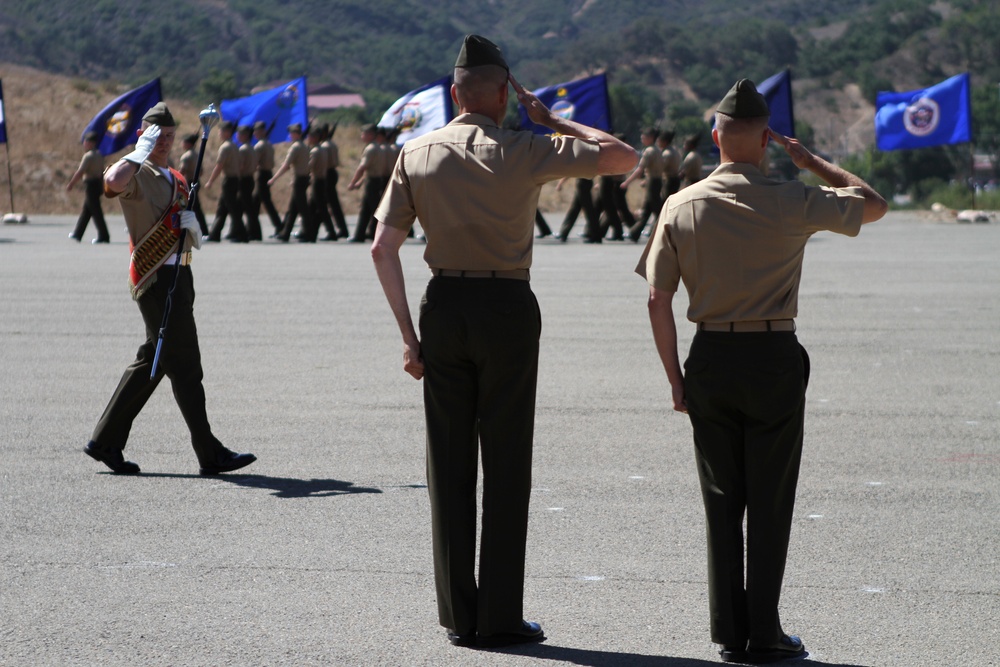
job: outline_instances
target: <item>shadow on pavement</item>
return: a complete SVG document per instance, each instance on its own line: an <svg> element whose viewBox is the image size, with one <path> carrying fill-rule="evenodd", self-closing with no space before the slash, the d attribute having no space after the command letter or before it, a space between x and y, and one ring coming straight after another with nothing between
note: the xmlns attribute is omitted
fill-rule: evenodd
<svg viewBox="0 0 1000 667"><path fill-rule="evenodd" d="M357 486L351 482L333 479L303 479L244 474L222 474L215 476L204 476L192 474L142 473L138 477L193 478L199 478L225 482L244 487L266 489L273 491L272 495L281 498L321 497L365 493L382 493L381 489Z"/></svg>
<svg viewBox="0 0 1000 667"><path fill-rule="evenodd" d="M558 661L590 667L716 667L724 663L717 660L708 660L618 652L598 651L557 646L549 644L532 644L499 649L504 653L518 654L543 660ZM806 658L801 660L784 662L779 664L798 665L805 667L863 667L859 665L823 662Z"/></svg>

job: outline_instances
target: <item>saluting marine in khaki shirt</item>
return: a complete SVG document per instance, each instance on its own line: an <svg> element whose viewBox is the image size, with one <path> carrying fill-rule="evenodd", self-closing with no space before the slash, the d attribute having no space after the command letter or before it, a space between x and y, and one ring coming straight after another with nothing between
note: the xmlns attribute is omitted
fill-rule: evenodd
<svg viewBox="0 0 1000 667"><path fill-rule="evenodd" d="M498 270L525 269L531 267L535 209L543 183L565 177L592 178L597 171L598 143L584 139L567 137L550 138L499 128L495 122L482 115L469 113L458 116L442 130L407 141L394 168L388 189L374 216L385 225L406 230L418 216L428 243L423 257L431 268L467 270ZM484 170L490 171L491 165L497 166L489 179L481 178ZM520 210L512 203L510 193L518 193ZM476 173L478 178L465 179L466 172Z"/></svg>
<svg viewBox="0 0 1000 667"><path fill-rule="evenodd" d="M811 235L826 230L855 237L860 231L865 200L859 187L806 186L799 181L779 182L765 178L752 164L730 162L720 165L709 177L670 196L635 270L654 287L673 294L683 276L689 295L688 319L693 322L715 323L794 319L797 314L797 296L805 245Z"/></svg>
<svg viewBox="0 0 1000 667"><path fill-rule="evenodd" d="M167 169L157 167L148 162L144 162L133 177L129 180L122 193L116 193L105 187L105 196L109 198L118 198L120 203L131 240L134 244L141 239L155 226L165 211L172 206L175 187L173 174ZM189 234L185 240L185 251L192 248L192 238Z"/></svg>

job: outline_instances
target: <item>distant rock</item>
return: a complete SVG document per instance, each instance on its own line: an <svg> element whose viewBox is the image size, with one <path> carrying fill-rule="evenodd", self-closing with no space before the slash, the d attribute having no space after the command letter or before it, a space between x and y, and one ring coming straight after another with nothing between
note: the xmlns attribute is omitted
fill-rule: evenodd
<svg viewBox="0 0 1000 667"><path fill-rule="evenodd" d="M991 214L987 212L979 210L964 210L957 213L956 219L960 222L973 223L986 223L991 222Z"/></svg>

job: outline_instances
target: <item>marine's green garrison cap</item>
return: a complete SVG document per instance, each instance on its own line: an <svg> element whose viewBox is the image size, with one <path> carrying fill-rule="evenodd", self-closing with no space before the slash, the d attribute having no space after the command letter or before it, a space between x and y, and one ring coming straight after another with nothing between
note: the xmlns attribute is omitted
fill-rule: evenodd
<svg viewBox="0 0 1000 667"><path fill-rule="evenodd" d="M259 120L254 123L253 128L255 130L263 129L267 129L267 124L264 120Z"/></svg>
<svg viewBox="0 0 1000 667"><path fill-rule="evenodd" d="M84 141L88 141L96 143L100 137L96 131L89 131L84 134L83 139Z"/></svg>
<svg viewBox="0 0 1000 667"><path fill-rule="evenodd" d="M151 124L155 124L161 127L175 127L176 123L165 103L161 101L148 110L141 119Z"/></svg>
<svg viewBox="0 0 1000 667"><path fill-rule="evenodd" d="M302 126L298 123L293 123L286 128L289 133L295 133L302 134Z"/></svg>
<svg viewBox="0 0 1000 667"><path fill-rule="evenodd" d="M219 127L221 131L227 131L231 132L235 131L236 127L236 123L233 121L227 121L222 122Z"/></svg>
<svg viewBox="0 0 1000 667"><path fill-rule="evenodd" d="M377 129L376 125L372 123L368 123L361 127L361 132L366 133L375 133Z"/></svg>
<svg viewBox="0 0 1000 667"><path fill-rule="evenodd" d="M467 35L464 40L459 54L455 64L455 68L467 68L488 65L493 65L501 67L509 72L509 68L499 47L488 39L478 35Z"/></svg>
<svg viewBox="0 0 1000 667"><path fill-rule="evenodd" d="M237 133L242 134L248 134L252 132L252 126L248 125L241 125L237 127Z"/></svg>
<svg viewBox="0 0 1000 667"><path fill-rule="evenodd" d="M182 141L186 143L195 144L198 139L198 135L194 132L183 137Z"/></svg>
<svg viewBox="0 0 1000 667"><path fill-rule="evenodd" d="M717 107L716 111L731 117L740 119L766 117L770 115L766 100L757 90L754 83L748 79L742 79L736 82Z"/></svg>

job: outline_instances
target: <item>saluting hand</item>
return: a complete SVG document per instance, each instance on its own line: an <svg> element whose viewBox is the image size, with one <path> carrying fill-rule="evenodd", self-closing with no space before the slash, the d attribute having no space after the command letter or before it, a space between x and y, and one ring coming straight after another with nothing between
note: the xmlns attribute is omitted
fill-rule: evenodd
<svg viewBox="0 0 1000 667"><path fill-rule="evenodd" d="M770 138L781 146L791 158L796 167L800 169L808 169L815 160L815 156L796 139L786 137L769 128L768 130Z"/></svg>
<svg viewBox="0 0 1000 667"><path fill-rule="evenodd" d="M512 74L508 73L508 79L516 94L518 101L525 109L530 120L536 124L547 126L547 122L551 116L550 110L532 93L519 84Z"/></svg>
<svg viewBox="0 0 1000 667"><path fill-rule="evenodd" d="M143 130L141 130L133 151L122 158L124 160L141 166L148 158L155 148L156 144L161 132L161 128L155 124L151 124Z"/></svg>

